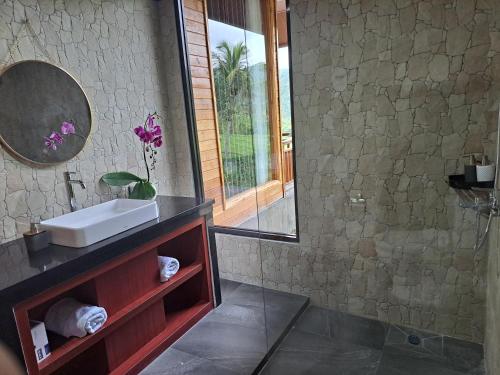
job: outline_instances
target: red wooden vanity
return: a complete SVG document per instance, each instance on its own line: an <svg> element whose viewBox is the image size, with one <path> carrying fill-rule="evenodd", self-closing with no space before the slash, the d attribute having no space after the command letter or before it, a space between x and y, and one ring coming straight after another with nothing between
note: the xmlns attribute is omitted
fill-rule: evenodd
<svg viewBox="0 0 500 375"><path fill-rule="evenodd" d="M205 216L200 216L168 233L160 235L124 254L107 261L92 269L15 305L14 314L26 367L30 375L67 374L136 374L213 308L212 282ZM104 326L94 334L79 338L68 339L48 332L52 354L46 359L37 365L31 336L29 320L42 320L47 309L56 301L65 296L72 296L81 302L104 307L108 314L108 319ZM160 283L157 255L164 255L177 258L181 266L179 272L166 283Z"/></svg>

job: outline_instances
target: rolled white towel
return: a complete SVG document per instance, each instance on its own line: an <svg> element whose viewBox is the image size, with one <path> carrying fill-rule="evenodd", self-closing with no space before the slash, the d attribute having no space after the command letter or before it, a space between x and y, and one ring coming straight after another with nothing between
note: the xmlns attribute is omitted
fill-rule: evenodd
<svg viewBox="0 0 500 375"><path fill-rule="evenodd" d="M160 271L160 280L161 282L165 282L167 281L173 276L177 273L180 267L180 264L178 260L174 258L164 256L160 256L159 255L158 260Z"/></svg>
<svg viewBox="0 0 500 375"><path fill-rule="evenodd" d="M101 328L107 319L107 314L104 308L100 307L83 304L72 298L64 298L52 305L46 313L44 322L47 329L68 338L72 336L81 337L94 333Z"/></svg>

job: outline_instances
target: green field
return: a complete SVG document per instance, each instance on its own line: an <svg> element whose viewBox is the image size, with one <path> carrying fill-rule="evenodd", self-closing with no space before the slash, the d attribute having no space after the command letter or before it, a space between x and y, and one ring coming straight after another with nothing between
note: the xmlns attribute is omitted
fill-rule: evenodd
<svg viewBox="0 0 500 375"><path fill-rule="evenodd" d="M232 157L253 157L253 135L241 135L235 134L231 135L227 135L222 134L220 138L222 153L225 155Z"/></svg>

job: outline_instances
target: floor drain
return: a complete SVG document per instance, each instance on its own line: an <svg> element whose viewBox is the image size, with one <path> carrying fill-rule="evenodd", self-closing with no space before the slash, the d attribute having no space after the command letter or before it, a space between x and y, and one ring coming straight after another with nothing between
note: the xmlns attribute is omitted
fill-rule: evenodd
<svg viewBox="0 0 500 375"><path fill-rule="evenodd" d="M419 345L421 341L419 337L415 335L408 335L408 342L413 345Z"/></svg>

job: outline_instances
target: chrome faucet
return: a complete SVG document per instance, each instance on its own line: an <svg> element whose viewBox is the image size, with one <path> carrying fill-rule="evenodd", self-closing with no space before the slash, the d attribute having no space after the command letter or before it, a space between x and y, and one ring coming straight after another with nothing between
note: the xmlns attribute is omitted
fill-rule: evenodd
<svg viewBox="0 0 500 375"><path fill-rule="evenodd" d="M75 175L76 175L76 172L72 172L68 171L64 173L65 181L67 186L69 197L70 207L72 212L76 211L78 209L76 200L73 187L73 184L79 184L82 189L86 189L86 185L84 184L82 180L78 180L74 179L70 176Z"/></svg>

